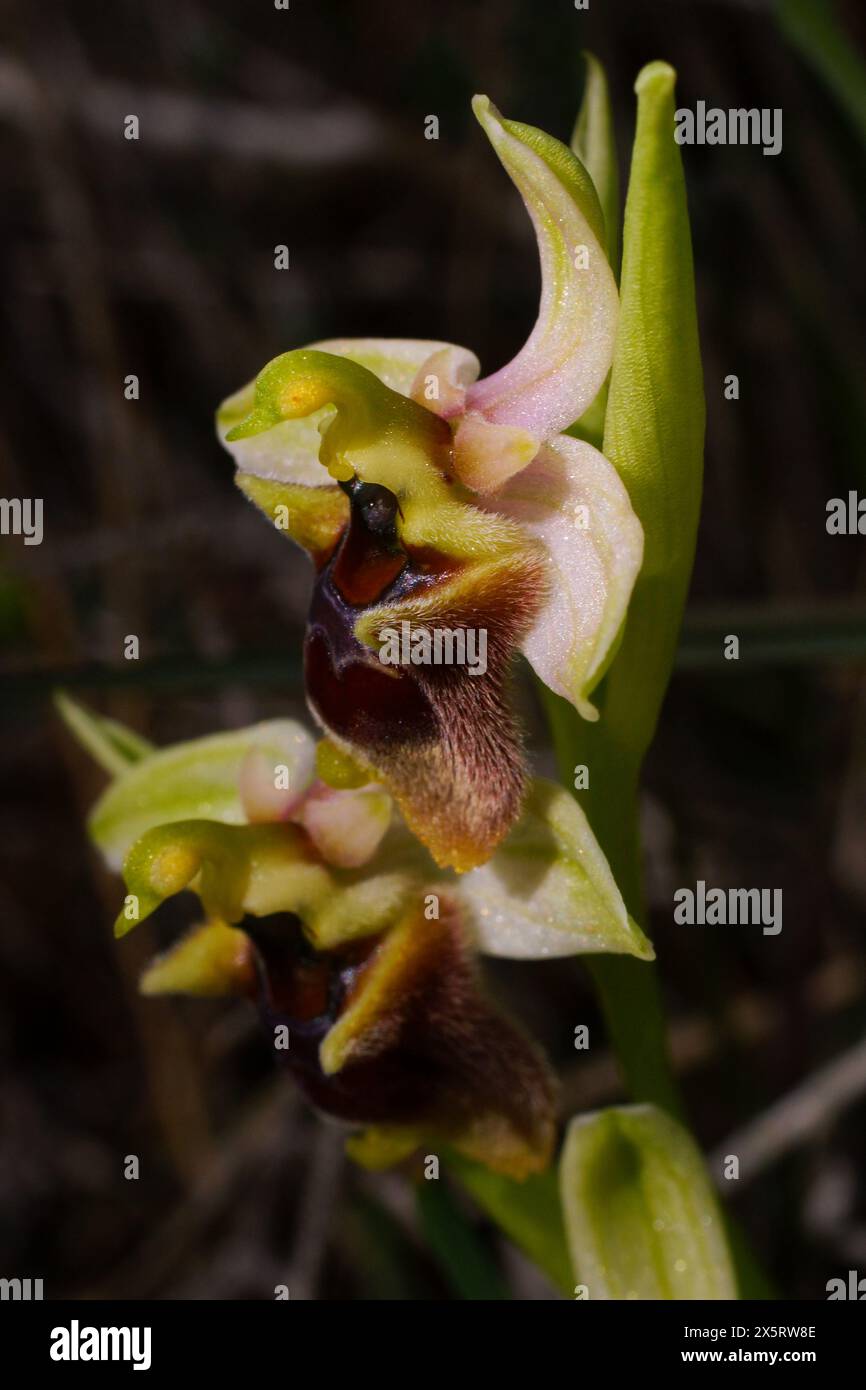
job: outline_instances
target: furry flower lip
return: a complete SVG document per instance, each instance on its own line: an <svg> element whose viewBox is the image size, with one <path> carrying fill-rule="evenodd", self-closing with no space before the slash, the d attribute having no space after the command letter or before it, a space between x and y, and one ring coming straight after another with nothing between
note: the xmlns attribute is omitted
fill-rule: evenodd
<svg viewBox="0 0 866 1390"><path fill-rule="evenodd" d="M193 927L147 966L139 984L144 995L240 996L255 1005L274 1052L315 1107L352 1127L351 1154L367 1166L385 1166L438 1139L508 1177L522 1178L548 1165L556 1132L556 1085L544 1056L519 1026L486 996L476 952L532 958L608 949L647 959L652 947L630 918L580 809L566 790L535 779L520 820L487 865L459 876L438 866L410 833L386 789L368 779L330 740L316 744L306 728L290 720L271 721L159 750L62 696L57 703L68 724L113 777L90 815L90 833L111 868L122 870L127 891L114 930L122 937L175 896L191 889L202 907Z"/></svg>
<svg viewBox="0 0 866 1390"><path fill-rule="evenodd" d="M487 629L463 628L456 629L415 627L404 620L399 629L387 627L379 632L380 645L378 655L381 663L387 665L453 665L465 665L469 675L482 675L486 673Z"/></svg>
<svg viewBox="0 0 866 1390"><path fill-rule="evenodd" d="M365 1129L350 1145L357 1158L371 1167L393 1161L433 1137L445 1138L461 1151L510 1176L523 1177L548 1165L555 1136L554 1079L541 1053L514 1023L487 1001L481 988L456 901L444 896L439 917L425 920L421 908L412 909L387 933L327 952L316 952L308 945L299 920L265 919L244 924L254 945L258 983L252 993L269 1037L283 1025L291 1042L278 1054L309 1100L322 1111Z"/></svg>
<svg viewBox="0 0 866 1390"><path fill-rule="evenodd" d="M351 1153L370 1167L392 1162L438 1140L499 1172L519 1179L548 1166L556 1132L556 1086L545 1058L520 1027L493 1003L483 987L476 950L545 956L607 947L645 957L651 948L628 917L576 804L562 788L536 783L510 852L503 846L483 868L460 876L440 869L407 830L386 791L365 781L331 743L319 743L293 721L275 721L154 751L65 699L63 714L113 770L113 780L93 810L90 831L111 867L121 866L127 890L115 930L122 937L169 899L190 889L202 905L193 927L147 966L140 985L143 994L244 997L255 1006L275 1054L315 1107L352 1127ZM529 848L537 875L531 890L517 899L508 890Z"/></svg>
<svg viewBox="0 0 866 1390"><path fill-rule="evenodd" d="M283 353L218 411L218 433L235 458L239 487L285 532L308 550L317 569L304 652L310 709L334 741L389 787L409 825L440 865L466 871L486 861L517 819L527 788L527 771L508 689L512 659L521 650L540 678L590 720L597 716L589 698L612 654L642 557L642 531L614 467L589 443L568 433L597 396L611 365L618 310L616 283L606 256L603 218L593 183L571 151L540 130L504 119L484 96L474 99L475 114L527 206L537 234L542 285L538 320L514 360L480 380L478 359L465 348L429 340L335 339ZM377 655L379 631L405 622L432 630L484 629L487 634L486 673L478 680L462 665L383 666Z"/></svg>

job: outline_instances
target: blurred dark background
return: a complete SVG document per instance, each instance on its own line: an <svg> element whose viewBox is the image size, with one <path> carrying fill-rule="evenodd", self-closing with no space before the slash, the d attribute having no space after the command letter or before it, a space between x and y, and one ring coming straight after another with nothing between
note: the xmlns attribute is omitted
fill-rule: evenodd
<svg viewBox="0 0 866 1390"><path fill-rule="evenodd" d="M82 818L104 781L54 718L49 697L57 685L162 743L303 709L297 662L309 582L306 562L235 493L230 461L212 438L214 406L278 352L333 334L443 338L472 346L488 372L512 356L534 321L538 276L531 225L468 109L474 91L567 141L580 99L582 47L608 66L624 180L634 120L633 81L643 62L664 57L679 71L678 104L783 108L784 150L775 159L752 147L685 148L708 402L705 509L680 661L647 772L645 831L653 924L671 1019L671 1044L700 1140L710 1154L740 1153L742 1177L725 1192L786 1295L824 1299L826 1279L866 1266L866 830L866 574L862 537L826 535L826 500L866 486L863 450L863 116L845 96L866 18L855 0L834 7L843 41L825 50L791 21L805 11L825 36L829 5L613 0L578 13L570 0L484 3L294 0L286 13L264 0L118 0L110 7L6 0L0 51L3 255L1 494L45 498L45 542L4 538L0 574L4 799L0 837L0 1275L44 1277L46 1297L267 1297L284 1281L295 1298L449 1298L460 1291L453 1270L427 1253L431 1223L464 1211L456 1193L419 1212L402 1176L367 1177L344 1162L340 1135L311 1116L271 1065L271 1054L242 1005L139 1000L135 978L156 945L178 930L184 906L116 946L109 931L121 885L100 872ZM490 977L546 1044L565 1075L565 1113L613 1102L621 1093L583 968L565 962L498 966ZM699 877L717 885L782 887L784 931L672 926L672 891ZM551 1296L540 1278L467 1208L477 1250L514 1298ZM542 727L527 697L527 718L540 766L550 762ZM591 1053L571 1049L577 1022L591 1023ZM741 636L740 662L722 660L725 634ZM140 636L140 661L123 661L123 637ZM274 270L274 245L289 245L291 270ZM123 1180L126 1154L141 1158L140 1181ZM123 139L125 115L140 117L140 140ZM739 375L740 400L723 399L726 374ZM140 400L123 399L127 374L140 377ZM440 140L424 139L426 115L439 116Z"/></svg>

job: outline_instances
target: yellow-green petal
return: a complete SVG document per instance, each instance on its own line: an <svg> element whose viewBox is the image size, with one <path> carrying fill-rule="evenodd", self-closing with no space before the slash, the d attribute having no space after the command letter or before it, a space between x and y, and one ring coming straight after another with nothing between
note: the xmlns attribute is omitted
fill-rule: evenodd
<svg viewBox="0 0 866 1390"><path fill-rule="evenodd" d="M133 845L124 862L123 873L127 893L115 923L115 936L122 937L148 917L167 899L193 886L209 915L231 923L240 920L251 871L250 837L263 837L273 831L299 833L288 827L250 827L239 831L213 821L189 820L156 827L148 831Z"/></svg>
<svg viewBox="0 0 866 1390"><path fill-rule="evenodd" d="M167 899L189 888L197 894L208 916L235 925L248 914L259 918L287 912L298 916L315 948L326 951L354 939L384 931L398 917L409 901L420 901L426 871L434 872L427 853L401 827L393 826L370 861L359 869L341 869L325 864L319 857L306 833L294 824L226 825L204 820L190 820L155 827L143 835L130 849L123 866L126 895L115 925L115 935L123 936L155 911Z"/></svg>
<svg viewBox="0 0 866 1390"><path fill-rule="evenodd" d="M217 434L232 455L239 471L275 481L311 487L321 486L327 479L319 459L323 431L334 415L334 406L328 403L304 417L277 421L267 431L227 441L227 437L255 408L256 378L222 402L217 413ZM341 338L322 341L307 345L309 350L339 356L364 368L392 391L408 397L421 369L435 354L446 352L449 360L457 360L470 372L475 359L463 349L436 340L360 339Z"/></svg>
<svg viewBox="0 0 866 1390"><path fill-rule="evenodd" d="M298 483L285 483L261 478L254 474L238 471L235 481L240 489L264 514L277 530L310 552L314 561L326 556L335 545L349 519L349 500L336 485L309 486ZM321 467L319 483L322 479Z"/></svg>
<svg viewBox="0 0 866 1390"><path fill-rule="evenodd" d="M146 996L180 994L198 997L216 997L245 994L251 991L255 977L251 940L244 932L218 921L212 921L195 927L150 964L139 979L139 991Z"/></svg>

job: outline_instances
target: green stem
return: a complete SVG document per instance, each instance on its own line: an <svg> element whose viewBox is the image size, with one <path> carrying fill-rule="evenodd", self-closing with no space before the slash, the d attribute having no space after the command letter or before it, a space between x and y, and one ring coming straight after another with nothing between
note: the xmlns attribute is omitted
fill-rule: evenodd
<svg viewBox="0 0 866 1390"><path fill-rule="evenodd" d="M651 1102L681 1118L683 1108L667 1049L667 1033L657 969L652 963L623 956L601 955L587 958L607 1027L627 1088L636 1101ZM610 865L631 916L643 926L645 917L641 879L637 785L631 759L611 757L609 753L604 759L605 777L594 776L580 800ZM611 736L598 725L591 727L588 740L571 707L544 687L540 687L547 712L562 782L571 786L575 763L588 760L587 745Z"/></svg>
<svg viewBox="0 0 866 1390"><path fill-rule="evenodd" d="M645 930L638 813L638 786L627 758L611 756L612 729L580 723L571 707L539 685L548 716L561 778L570 787L576 762L588 762L590 748L598 750L597 768L604 767L605 777L592 780L581 800L599 842L606 855L630 913ZM629 1094L636 1101L656 1104L685 1123L684 1107L680 1089L673 1072L667 1042L667 1030L657 966L625 956L587 957L609 1035ZM771 1283L756 1260L738 1223L723 1209L741 1298L770 1299L776 1296ZM608 741L605 755L601 755L601 739Z"/></svg>
<svg viewBox="0 0 866 1390"><path fill-rule="evenodd" d="M599 998L610 1038L629 1092L635 1101L652 1103L681 1118L683 1109L678 1087L672 1073L666 1042L666 1028L657 969L651 962L639 962L630 957L602 956L589 960L589 967Z"/></svg>

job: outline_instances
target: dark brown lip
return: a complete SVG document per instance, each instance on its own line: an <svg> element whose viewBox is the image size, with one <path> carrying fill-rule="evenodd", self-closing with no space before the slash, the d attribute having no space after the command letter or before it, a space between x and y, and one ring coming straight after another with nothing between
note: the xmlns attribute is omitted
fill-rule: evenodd
<svg viewBox="0 0 866 1390"><path fill-rule="evenodd" d="M370 750L429 741L436 726L435 710L410 672L381 664L373 651L359 642L353 633L360 611L377 604L396 603L441 581L457 570L454 562L430 548L403 546L397 534L398 503L386 489L371 485L345 486L353 504L350 523L330 560L321 569L315 583L309 613L304 652L306 689L312 710L333 733Z"/></svg>

